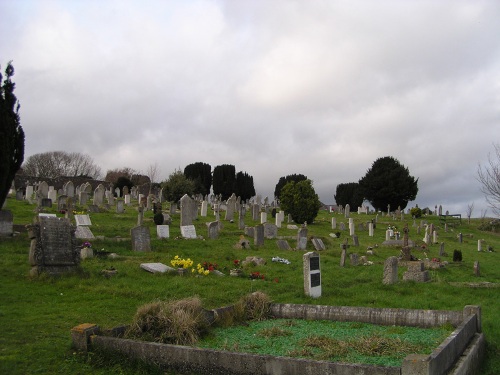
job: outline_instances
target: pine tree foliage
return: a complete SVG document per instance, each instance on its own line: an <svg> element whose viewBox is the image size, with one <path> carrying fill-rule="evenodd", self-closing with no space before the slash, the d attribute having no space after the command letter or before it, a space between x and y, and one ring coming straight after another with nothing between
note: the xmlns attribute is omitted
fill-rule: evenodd
<svg viewBox="0 0 500 375"><path fill-rule="evenodd" d="M306 222L309 224L313 223L318 214L321 204L319 198L314 189L311 180L308 179L297 182L293 181L288 182L281 190L280 206L286 213L291 215L293 220L298 224L302 224Z"/></svg>
<svg viewBox="0 0 500 375"><path fill-rule="evenodd" d="M210 193L210 189L212 185L212 176L211 167L209 164L201 162L198 162L187 165L184 169L184 175L189 179L195 181L195 189L194 193L197 194L207 195Z"/></svg>
<svg viewBox="0 0 500 375"><path fill-rule="evenodd" d="M215 195L221 195L223 200L227 200L235 191L236 183L236 174L235 165L223 164L222 165L216 166L213 171L213 191Z"/></svg>
<svg viewBox="0 0 500 375"><path fill-rule="evenodd" d="M15 85L10 78L14 75L14 68L9 61L5 70L5 79L1 85L3 76L0 72L0 169L0 208L1 208L8 194L16 173L20 168L24 159L24 143L25 137L24 132L20 124L19 110L20 106L14 93Z"/></svg>
<svg viewBox="0 0 500 375"><path fill-rule="evenodd" d="M253 177L248 174L248 173L239 171L236 175L236 182L235 195L241 197L241 201L248 201L251 197L255 196L255 190L254 186Z"/></svg>
<svg viewBox="0 0 500 375"><path fill-rule="evenodd" d="M408 202L415 199L418 192L418 178L411 176L409 170L396 159L392 157L388 156L376 160L363 178L359 182L359 188L364 198L369 201L376 210L386 211L389 205L391 210L395 210L399 207L402 209L406 208Z"/></svg>
<svg viewBox="0 0 500 375"><path fill-rule="evenodd" d="M348 203L351 208L361 207L363 201L363 197L360 191L358 182L352 182L350 183L342 183L338 185L337 184L336 193L334 196L337 205L341 205L345 207Z"/></svg>

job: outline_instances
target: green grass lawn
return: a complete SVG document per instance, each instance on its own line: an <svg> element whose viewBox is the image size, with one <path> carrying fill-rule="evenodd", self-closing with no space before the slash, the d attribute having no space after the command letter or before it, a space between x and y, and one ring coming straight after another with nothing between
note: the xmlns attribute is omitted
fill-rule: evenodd
<svg viewBox="0 0 500 375"><path fill-rule="evenodd" d="M382 285L384 259L399 254L400 249L381 246L387 225L394 225L401 229L407 223L379 216L374 238L368 236L368 231L357 231L360 247L352 247L348 250L365 256L367 247L379 245L368 258L374 264L369 266L339 266L342 243L349 231L342 232L341 238L332 239L331 219L334 215L322 210L315 223L308 226L309 236L321 237L327 249L321 252L322 296L316 300L306 297L303 290L302 261L303 251L279 251L274 240L266 240L264 246L242 250L235 247L243 233L235 223L225 222L218 240L180 240L179 215L173 215L169 239L157 240L152 212L146 212L144 223L151 229L152 251L147 253L132 252L130 240L118 242L115 237L129 237L129 231L137 223L137 210L128 208L122 216L113 212L90 214L93 234L107 238L92 241L93 249L119 253L119 259L95 258L82 261L80 273L56 278L43 275L36 278L29 277L28 257L30 242L25 231L13 238L0 239L0 321L3 331L0 337L0 373L11 374L122 374L155 373L157 369L121 359L108 360L97 353L82 355L71 350L70 328L82 323L96 323L105 328L130 323L138 307L151 301L200 296L206 309L235 303L241 296L257 290L265 292L274 302L377 307L458 310L469 304L482 306L482 323L487 342L487 356L482 373L487 375L500 374L500 305L498 297L500 280L500 236L496 234L479 230L480 218L468 225L465 220L459 226L445 233L436 216L422 218L438 226L439 242L444 242L447 255L440 260L451 262L444 268L431 271L431 283L402 282L392 285ZM220 277L212 274L201 277L148 273L138 266L145 262L160 262L168 265L175 255L193 260L194 264L206 262L217 263L221 271L228 275L234 260L256 255L268 260L266 265L244 269L246 274L257 271L265 275L265 280L252 280L246 277ZM14 224L22 225L32 223L35 206L9 198L6 207L14 213ZM195 221L197 234L207 236L206 222L215 220L209 209L209 216ZM295 247L296 230L280 228L277 235L287 237L291 247ZM412 219L407 216L411 239L421 246L423 234L417 235ZM435 244L425 250L429 258L438 257L439 245ZM366 222L375 216L353 213L355 223ZM109 278L102 277L101 271L110 267L117 269L119 273ZM483 249L493 246L494 252L477 252L477 239L484 239ZM452 263L454 249L463 251L463 262ZM474 276L473 265L476 260L480 262L481 276ZM291 260L289 265L270 261L275 256ZM465 235L461 245L456 237L460 231ZM421 258L425 256L422 250L415 250L413 254ZM338 223L349 221L340 215L335 215ZM246 225L255 225L247 212ZM400 281L405 269L399 268ZM309 241L307 251L314 250Z"/></svg>

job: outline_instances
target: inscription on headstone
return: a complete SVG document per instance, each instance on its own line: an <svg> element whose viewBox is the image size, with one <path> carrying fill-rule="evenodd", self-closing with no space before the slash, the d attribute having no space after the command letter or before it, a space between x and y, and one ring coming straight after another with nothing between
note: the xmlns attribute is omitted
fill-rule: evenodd
<svg viewBox="0 0 500 375"><path fill-rule="evenodd" d="M191 239L195 239L197 238L195 226L193 225L184 225L180 227L181 231L181 234L183 238Z"/></svg>

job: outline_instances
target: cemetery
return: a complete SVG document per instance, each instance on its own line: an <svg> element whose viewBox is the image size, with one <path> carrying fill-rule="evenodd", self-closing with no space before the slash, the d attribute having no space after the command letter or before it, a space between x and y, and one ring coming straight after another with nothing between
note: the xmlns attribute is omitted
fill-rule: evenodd
<svg viewBox="0 0 500 375"><path fill-rule="evenodd" d="M456 221L448 227L435 212L418 218L391 212L345 211L339 206L336 211L321 210L313 223L293 223L273 202L263 203L259 196L244 204L234 197L223 203L215 197L183 197L178 206L162 201L161 210L168 220L158 225L147 197L109 198L106 187L96 186L83 201L53 196L55 204L47 204L49 189L42 186L41 194L31 201L8 197L0 222L3 284L1 313L4 329L2 337L2 373L148 373L293 374L316 373L349 374L493 374L500 369L500 330L498 292L500 285L499 234L478 229L486 219L475 219L470 223ZM179 300L196 297L202 301L204 314L210 326L233 310L236 301L257 291L269 297L268 309L273 319L367 323L388 327L449 328L445 338L426 353L405 353L396 364L352 363L312 359L298 354L277 356L247 353L234 347L223 350L125 338L124 333L142 307L155 301Z"/></svg>

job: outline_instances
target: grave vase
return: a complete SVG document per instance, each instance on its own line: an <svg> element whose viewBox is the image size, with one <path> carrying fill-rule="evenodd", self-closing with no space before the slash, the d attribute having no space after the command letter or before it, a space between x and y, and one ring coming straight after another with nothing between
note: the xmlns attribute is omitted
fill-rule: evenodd
<svg viewBox="0 0 500 375"><path fill-rule="evenodd" d="M188 270L189 269L183 268L178 268L178 274L181 276L183 276L187 274Z"/></svg>

